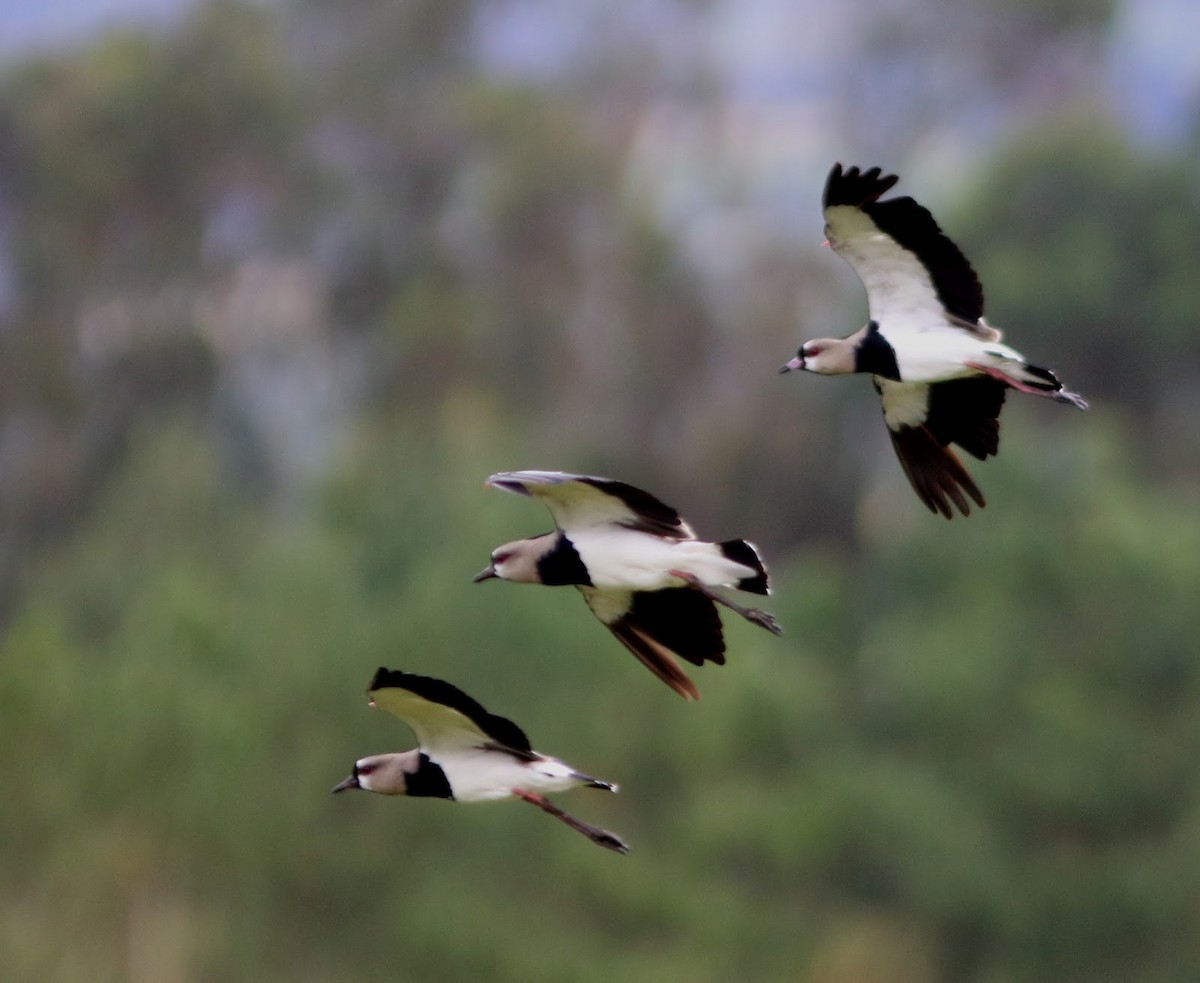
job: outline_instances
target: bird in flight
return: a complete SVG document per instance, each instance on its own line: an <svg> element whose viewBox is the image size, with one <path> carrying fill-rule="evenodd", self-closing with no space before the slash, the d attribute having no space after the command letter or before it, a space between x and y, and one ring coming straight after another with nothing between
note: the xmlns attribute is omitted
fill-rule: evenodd
<svg viewBox="0 0 1200 983"><path fill-rule="evenodd" d="M492 552L490 564L473 579L477 582L493 578L517 582L576 586L591 611L645 666L685 699L699 699L699 691L676 661L725 663L725 644L717 604L778 635L782 631L771 614L735 603L712 588L722 586L765 595L769 593L768 573L755 547L741 538L717 543L701 541L675 510L641 489L610 479L546 471L520 471L492 475L485 485L538 499L552 512L555 531L501 545Z"/></svg>
<svg viewBox="0 0 1200 983"><path fill-rule="evenodd" d="M1001 342L1001 332L985 322L983 290L969 262L925 208L908 196L879 200L899 179L874 167L863 172L856 166L844 170L839 162L828 175L823 201L827 243L854 268L868 294L868 324L846 338L808 340L780 371L802 370L822 374L868 373L872 376L895 452L918 497L932 511L951 519L955 506L964 516L970 513L968 497L981 507L987 502L950 445L955 444L981 461L998 452L999 415L1009 388L1087 409L1085 399L1065 389L1053 372L1029 363L1022 354Z"/></svg>
<svg viewBox="0 0 1200 983"><path fill-rule="evenodd" d="M618 836L566 814L543 794L587 786L616 793L617 785L580 773L562 761L533 750L524 732L514 722L492 713L455 686L440 679L380 667L368 687L369 705L383 708L406 722L416 735L418 747L408 751L379 754L357 759L349 776L332 788L333 793L358 788L381 794L440 798L470 803L517 797L540 808L601 846L625 854L629 848Z"/></svg>

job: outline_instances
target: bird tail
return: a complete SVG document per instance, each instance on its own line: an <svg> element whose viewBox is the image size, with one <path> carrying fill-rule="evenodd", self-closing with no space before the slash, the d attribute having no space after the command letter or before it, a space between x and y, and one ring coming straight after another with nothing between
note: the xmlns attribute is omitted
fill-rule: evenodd
<svg viewBox="0 0 1200 983"><path fill-rule="evenodd" d="M1061 382L1052 371L1026 362L1018 353L1004 347L988 351L991 359L985 362L968 362L967 365L999 380L1020 391L1051 398L1059 402L1070 404L1081 410L1088 410L1088 403L1083 397L1064 388Z"/></svg>
<svg viewBox="0 0 1200 983"><path fill-rule="evenodd" d="M615 783L607 782L579 772L573 772L571 777L580 782L584 787L591 788L595 788L615 793L619 791L619 786Z"/></svg>
<svg viewBox="0 0 1200 983"><path fill-rule="evenodd" d="M1049 391L1056 391L1061 389L1062 385L1054 373L1047 369L1027 363L1020 363L1020 372L1023 377L1022 381L1034 388Z"/></svg>
<svg viewBox="0 0 1200 983"><path fill-rule="evenodd" d="M1083 410L1089 409L1087 401L1082 397L1065 389L1061 382L1053 372L1047 369L1027 363L1019 363L1019 379L1032 389L1044 394L1057 401L1067 403Z"/></svg>
<svg viewBox="0 0 1200 983"><path fill-rule="evenodd" d="M754 545L743 539L733 539L716 544L723 556L732 561L749 568L754 572L750 575L739 579L736 584L737 588L744 591L765 595L770 593L768 574L764 564Z"/></svg>

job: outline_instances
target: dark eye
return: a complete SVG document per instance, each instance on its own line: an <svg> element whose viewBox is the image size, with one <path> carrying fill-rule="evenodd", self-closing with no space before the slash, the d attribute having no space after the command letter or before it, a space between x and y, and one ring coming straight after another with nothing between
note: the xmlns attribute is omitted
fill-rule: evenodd
<svg viewBox="0 0 1200 983"><path fill-rule="evenodd" d="M813 357L819 355L821 351L820 347L816 346L809 346L803 350L802 355L805 357Z"/></svg>
<svg viewBox="0 0 1200 983"><path fill-rule="evenodd" d="M498 552L493 555L492 559L494 564L503 564L511 557L511 553L507 552Z"/></svg>

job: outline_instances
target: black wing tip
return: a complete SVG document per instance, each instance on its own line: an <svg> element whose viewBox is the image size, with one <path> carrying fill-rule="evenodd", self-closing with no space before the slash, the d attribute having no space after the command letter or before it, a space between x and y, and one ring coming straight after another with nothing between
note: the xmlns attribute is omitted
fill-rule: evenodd
<svg viewBox="0 0 1200 983"><path fill-rule="evenodd" d="M417 694L432 701L452 705L465 702L478 706L477 702L454 684L439 678L401 670L395 670L380 666L377 670L368 688L369 693L384 688L401 688Z"/></svg>
<svg viewBox="0 0 1200 983"><path fill-rule="evenodd" d="M958 513L967 518L971 513L971 509L958 485L948 484L944 486L932 485L922 488L914 484L914 490L932 514L940 515L948 521L952 520ZM974 486L962 486L974 500L979 508L986 507L986 502ZM957 514L951 504L959 509Z"/></svg>
<svg viewBox="0 0 1200 983"><path fill-rule="evenodd" d="M368 693L379 689L393 687L408 689L406 683L413 678L414 674L399 670L393 670L380 666L376 671L368 687ZM427 679L430 677L415 677L419 679Z"/></svg>
<svg viewBox="0 0 1200 983"><path fill-rule="evenodd" d="M955 516L954 506L965 517L971 514L968 496L981 508L986 507L986 499L955 453L937 440L926 427L904 427L895 431L890 431L897 456L910 483L919 498L933 514L940 514L948 520Z"/></svg>
<svg viewBox="0 0 1200 983"><path fill-rule="evenodd" d="M899 182L899 176L894 174L884 174L881 167L876 166L864 171L855 165L843 170L843 165L839 162L833 166L828 176L823 197L823 207L827 208L840 205L858 207L878 199Z"/></svg>
<svg viewBox="0 0 1200 983"><path fill-rule="evenodd" d="M927 505L939 512L948 520L953 519L955 514L952 504L964 518L971 514L971 508L967 496L981 509L987 506L986 499L956 455L949 448L943 448L942 452L948 458L944 471L929 475L923 483L923 488L914 487Z"/></svg>
<svg viewBox="0 0 1200 983"><path fill-rule="evenodd" d="M697 686L678 664L672 651L636 627L622 619L607 626L613 635L651 672L685 701L699 701L701 696Z"/></svg>
<svg viewBox="0 0 1200 983"><path fill-rule="evenodd" d="M461 710L467 707L486 713L480 704L463 691L451 683L438 678L400 670L394 670L381 666L377 670L368 687L368 693L373 693L381 689L396 688L411 692L427 700Z"/></svg>

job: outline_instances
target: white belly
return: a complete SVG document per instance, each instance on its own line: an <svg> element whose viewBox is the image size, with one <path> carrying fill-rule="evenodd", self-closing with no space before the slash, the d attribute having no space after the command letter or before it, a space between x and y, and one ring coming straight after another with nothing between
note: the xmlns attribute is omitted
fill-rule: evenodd
<svg viewBox="0 0 1200 983"><path fill-rule="evenodd" d="M691 574L708 586L733 586L741 578L752 575L754 571L725 557L714 544L695 540L673 541L634 531L608 527L598 531L583 531L572 534L572 540L588 570L593 586L601 588L622 588L638 590L653 590L684 585L684 581L669 572L675 570Z"/></svg>
<svg viewBox="0 0 1200 983"><path fill-rule="evenodd" d="M526 762L500 752L482 750L475 754L465 755L457 752L449 764L443 761L437 762L445 772L456 801L467 803L497 800L511 796L514 787L536 792L560 792L580 784L566 765L554 759Z"/></svg>
<svg viewBox="0 0 1200 983"><path fill-rule="evenodd" d="M901 380L907 382L935 382L980 374L977 370L969 368L968 363L987 364L999 367L1010 361L1020 361L1019 354L999 343L981 339L961 329L949 327L906 334L892 341Z"/></svg>

